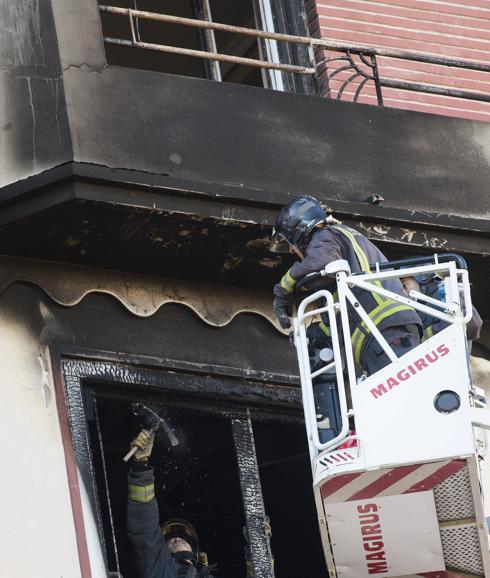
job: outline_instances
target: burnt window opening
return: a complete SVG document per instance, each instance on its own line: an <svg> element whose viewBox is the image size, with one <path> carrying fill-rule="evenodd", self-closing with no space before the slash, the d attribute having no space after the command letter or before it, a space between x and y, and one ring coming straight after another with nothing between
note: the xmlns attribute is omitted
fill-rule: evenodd
<svg viewBox="0 0 490 578"><path fill-rule="evenodd" d="M320 540L311 484L311 471L301 412L283 408L282 402L264 409L244 399L240 400L230 387L230 397L186 393L184 382L180 392L165 390L165 376L160 374L159 391L148 391L131 383L104 382L96 382L92 370L89 379L74 376L72 368L64 376L72 434L77 460L85 486L93 488L92 504L97 518L109 576L119 571L124 578L137 578L132 552L126 535L127 465L122 462L130 441L145 424L143 418L133 415L132 402L141 401L165 417L171 424L181 443L172 449L162 432L157 437L151 459L156 475L155 486L161 521L175 516L187 518L197 527L202 549L207 552L210 562L219 564L219 578L244 578L246 574L244 552L243 525L253 530L260 510L270 516L273 531L271 546L276 578L295 578L299 575L324 576L326 572ZM260 549L256 542L251 548L258 578L270 576L266 561L260 558ZM115 374L128 373L127 368L114 367ZM80 421L80 404L84 407L85 419ZM249 488L258 485L251 499ZM250 466L256 455L257 466ZM250 450L255 455L250 462Z"/></svg>
<svg viewBox="0 0 490 578"><path fill-rule="evenodd" d="M312 488L310 459L306 448L306 440L303 424L286 423L279 421L265 421L253 420L253 429L261 484L266 513L272 521L272 538L271 543L276 578L305 577L317 578L328 575L324 561Z"/></svg>
<svg viewBox="0 0 490 578"><path fill-rule="evenodd" d="M306 67L313 66L314 59L313 54L306 45L279 42L221 30L204 29L187 26L177 22L158 21L135 16L130 18L125 14L101 11L101 21L108 64L253 86L304 94L318 94L316 77L283 71L262 69L239 63L215 61L200 57L151 49L149 45L166 46L264 61ZM192 0L167 0L163 2L155 0L98 0L103 11L106 6L206 21L252 29L289 34L303 37L308 35L305 10L303 0ZM133 32L136 41L144 44L139 46L132 45Z"/></svg>
<svg viewBox="0 0 490 578"><path fill-rule="evenodd" d="M221 577L243 576L243 551L241 540L229 539L233 536L241 537L244 518L230 420L223 417L197 413L195 410L181 407L162 407L153 400L145 400L161 415L166 415L180 443L173 449L162 429L157 433L150 462L154 468L156 497L159 507L161 523L170 518L184 518L194 525L198 533L201 549L207 553L210 563L219 562ZM115 571L118 566L124 578L138 578L133 559L134 555L126 535L127 471L129 466L121 461L128 449L129 443L147 423L145 419L132 415L130 400L119 400L97 395L96 401L103 448L106 475L104 477L96 420L89 422L89 426L98 492L100 497L109 570ZM112 536L112 530L116 540L118 565ZM108 495L110 499L113 529L109 513ZM106 492L105 479L110 490Z"/></svg>

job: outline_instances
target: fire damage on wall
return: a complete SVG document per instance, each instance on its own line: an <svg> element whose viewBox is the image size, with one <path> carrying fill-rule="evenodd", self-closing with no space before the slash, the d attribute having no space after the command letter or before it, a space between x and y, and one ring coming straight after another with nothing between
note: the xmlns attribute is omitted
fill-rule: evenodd
<svg viewBox="0 0 490 578"><path fill-rule="evenodd" d="M202 547L223 578L245 577L247 556L256 578L326 576L311 486L311 468L303 422L297 365L293 348L273 317L271 288L292 264L292 257L270 254L268 244L277 211L295 195L314 194L338 219L362 231L391 259L442 252L461 252L468 262L474 302L485 321L490 320L488 220L489 140L486 124L314 98L315 82L300 81L286 70L191 60L181 54L145 54L139 47L107 42L107 36L128 40L133 22L140 41L162 40L153 21L127 17L135 2L115 0L109 4L127 9L123 16L100 9L101 2L19 0L0 7L2 20L16 35L7 47L8 72L4 72L7 116L1 124L5 140L0 205L0 307L5 335L25 355L32 353L42 380L42 408L57 408L62 445L82 577L89 576L99 554L101 575L136 578L135 560L126 535L127 465L122 460L137 432L154 424L142 405L167 421L179 443L175 447L160 427L152 455L161 519L184 516L196 526ZM239 0L240 10L230 11L230 2L166 2L170 16L202 18L196 7L212 6L216 22L254 28L254 8L265 3ZM265 46L249 35L242 39L221 29L211 36L204 29L187 33L191 49L216 48L240 58L257 57ZM282 32L306 35L302 1L272 2ZM480 342L473 345L476 384L484 386L489 374L490 335L486 321ZM305 44L277 56L275 64L310 65ZM12 369L12 392L23 392L22 367ZM155 10L155 3L142 0L138 8ZM272 538L266 532L265 517L271 518Z"/></svg>
<svg viewBox="0 0 490 578"><path fill-rule="evenodd" d="M122 461L139 429L154 426L155 414L165 419L177 441L174 447L162 428L158 431L151 460L155 469L157 497L162 521L176 516L190 520L198 530L201 549L207 553L210 563L218 563L219 576L245 576L247 558L259 576L269 576L273 565L277 576L291 577L307 569L311 576L325 573L313 498L311 494L309 455L305 439L300 394L295 384L293 351L269 320L254 313L242 314L219 328L213 325L223 321L218 303L211 303L205 311L188 296L185 304L168 303L142 315L145 299L123 291L115 281L110 296L94 291L78 301L89 272L81 270L77 296L70 284L77 271L57 266L59 280L51 286L39 275L30 275L29 284L5 281L4 306L22 303L23 315L35 318L40 341L49 343L58 380L56 396L61 415L65 415L66 440L75 456L81 484L88 497L108 571L115 576L138 577L126 531L127 478L128 465ZM262 534L264 515L271 519L272 539ZM245 556L244 527L249 541ZM87 509L82 513L87 524Z"/></svg>

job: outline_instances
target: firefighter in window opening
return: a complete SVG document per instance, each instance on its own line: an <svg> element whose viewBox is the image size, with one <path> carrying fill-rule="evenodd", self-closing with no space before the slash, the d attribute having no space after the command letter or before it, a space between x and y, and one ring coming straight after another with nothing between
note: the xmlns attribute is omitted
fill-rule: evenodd
<svg viewBox="0 0 490 578"><path fill-rule="evenodd" d="M317 200L311 196L305 195L294 199L281 210L276 220L269 249L276 253L294 253L299 259L274 287L273 309L282 329L289 329L296 282L307 274L320 270L333 261L344 259L348 262L352 272L370 273L370 264L387 262L382 252L362 234L327 215ZM354 287L353 293L398 357L403 355L419 344L422 333L422 322L415 310L409 306ZM341 427L339 403L334 374L325 374L314 379L314 384L320 440L324 442L336 436ZM355 361L370 375L389 364L389 358L353 309L349 307L349 320L352 333L351 338ZM329 346L330 332L324 318L321 323L310 326L307 332L310 352ZM386 289L404 296L400 280L384 280L381 285ZM323 288L329 280L322 278Z"/></svg>
<svg viewBox="0 0 490 578"><path fill-rule="evenodd" d="M154 433L143 429L131 443L131 447L138 447L131 463L128 476L128 497L127 524L128 536L134 550L137 568L141 578L212 578L212 567L208 565L206 554L199 551L198 537L194 527L187 521L180 519L170 519L160 527L158 505L155 497L153 468L147 466L154 440Z"/></svg>
<svg viewBox="0 0 490 578"><path fill-rule="evenodd" d="M412 289L434 299L444 302L446 301L444 282L437 274L433 273L400 278L407 297ZM423 327L423 341L438 333L448 326L448 323L428 314L418 311ZM466 326L466 331L469 351L471 352L471 347L472 341L479 339L480 333L482 326L482 320L477 310L473 306L473 314L471 319Z"/></svg>

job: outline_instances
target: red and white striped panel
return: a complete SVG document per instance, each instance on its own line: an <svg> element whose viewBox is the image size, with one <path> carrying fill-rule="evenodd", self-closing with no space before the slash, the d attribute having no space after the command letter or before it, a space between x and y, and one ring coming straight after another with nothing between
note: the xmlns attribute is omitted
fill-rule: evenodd
<svg viewBox="0 0 490 578"><path fill-rule="evenodd" d="M404 466L363 472L339 475L325 482L320 489L322 498L325 503L337 503L341 502L404 494L413 492L426 491L431 489L466 466L466 460L448 460L440 462Z"/></svg>
<svg viewBox="0 0 490 578"><path fill-rule="evenodd" d="M404 576L404 578L419 578L419 576L424 576L424 578L460 578L462 577L457 574L453 574L453 572L424 572L421 574L413 574L410 576Z"/></svg>
<svg viewBox="0 0 490 578"><path fill-rule="evenodd" d="M425 572L422 574L412 574L409 576L405 576L402 578L419 578L419 576L423 576L426 578L462 578L456 574L454 574L451 572Z"/></svg>
<svg viewBox="0 0 490 578"><path fill-rule="evenodd" d="M324 503L335 503L411 493L430 490L465 467L466 460L448 460L440 462L403 466L359 473L345 474L334 477L323 484L320 489L321 495ZM459 578L458 574L445 571L418 574L412 577L421 576L428 578Z"/></svg>

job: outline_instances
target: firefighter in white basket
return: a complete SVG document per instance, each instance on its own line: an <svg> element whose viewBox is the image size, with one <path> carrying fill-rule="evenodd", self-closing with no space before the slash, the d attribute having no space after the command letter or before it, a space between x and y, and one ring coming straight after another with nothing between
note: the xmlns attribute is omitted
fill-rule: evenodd
<svg viewBox="0 0 490 578"><path fill-rule="evenodd" d="M361 233L327 216L320 204L315 198L305 195L294 199L280 211L276 221L269 250L278 253L291 253L297 256L298 260L274 287L274 299L273 308L280 325L285 329L290 328L295 286L298 280L310 273L322 270L331 262L344 259L348 262L352 272L370 273L370 264L387 262L382 252ZM353 288L354 294L375 325L399 358L420 343L422 328L420 317L412 307L364 290ZM369 329L350 306L349 313L352 345L355 361L370 375L386 366L390 361L381 346L372 336ZM326 416L332 427L325 435L332 438L336 429L337 412L335 406L339 401L331 379L327 387L315 387L317 405L320 397L324 398L319 413L319 420ZM309 334L310 343L319 336L312 334L320 330L324 333L325 345L329 344L330 332L325 318L321 323L311 328ZM402 284L397 278L381 281L384 288L400 295L404 295ZM330 282L322 277L323 284Z"/></svg>

